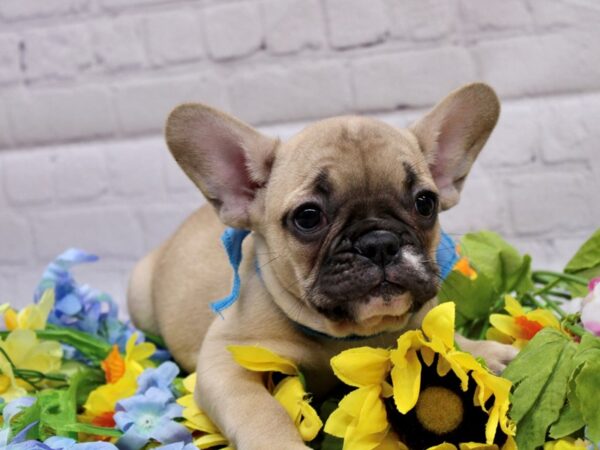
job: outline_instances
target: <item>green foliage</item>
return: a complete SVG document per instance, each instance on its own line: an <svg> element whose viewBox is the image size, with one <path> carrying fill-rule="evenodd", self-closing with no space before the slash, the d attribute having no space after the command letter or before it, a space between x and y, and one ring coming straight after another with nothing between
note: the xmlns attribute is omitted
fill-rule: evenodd
<svg viewBox="0 0 600 450"><path fill-rule="evenodd" d="M506 369L503 376L512 381L514 386L510 416L516 422L518 432L516 438L519 450L533 450L544 443L548 434L555 439L567 436L579 431L586 425L589 437L596 441L600 439L600 409L598 405L597 388L600 384L600 339L586 334L579 345L558 331L551 329L544 329L537 334Z"/></svg>
<svg viewBox="0 0 600 450"><path fill-rule="evenodd" d="M579 249L566 266L564 270L565 273L576 275L588 279L600 276L600 229L597 229L592 235ZM587 291L585 287L574 283L569 283L568 286L573 296L582 296L586 295Z"/></svg>

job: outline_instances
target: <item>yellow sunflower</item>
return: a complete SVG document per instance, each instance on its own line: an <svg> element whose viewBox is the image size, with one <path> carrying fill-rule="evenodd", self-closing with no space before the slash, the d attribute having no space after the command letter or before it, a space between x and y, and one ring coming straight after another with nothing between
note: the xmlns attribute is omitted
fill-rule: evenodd
<svg viewBox="0 0 600 450"><path fill-rule="evenodd" d="M184 425L191 430L200 432L200 436L194 438L193 443L201 450L213 448L213 447L227 445L221 450L233 450L233 447L229 446L228 440L223 436L218 428L202 410L198 407L193 395L196 383L196 373L193 373L184 379L183 384L186 394L178 399L176 402L184 408L182 415L185 420Z"/></svg>
<svg viewBox="0 0 600 450"><path fill-rule="evenodd" d="M321 420L317 413L310 404L310 397L307 393L297 365L292 361L282 357L264 348L256 346L229 346L228 349L232 354L235 361L248 370L267 373L267 388L281 404L292 419L304 441L312 441L317 435L323 425ZM273 373L283 374L284 378L277 382L274 381Z"/></svg>
<svg viewBox="0 0 600 450"><path fill-rule="evenodd" d="M522 349L542 328L550 327L561 331L560 322L552 312L548 310L539 308L532 311L526 311L516 299L509 295L505 295L505 309L509 314L494 314L490 315L490 322L492 326L487 332L486 338L507 344L511 344L517 348Z"/></svg>
<svg viewBox="0 0 600 450"><path fill-rule="evenodd" d="M515 426L507 418L511 382L490 373L471 355L457 350L454 345L454 327L455 307L453 303L444 303L430 311L423 321L422 330L407 331L398 339L397 348L391 350L375 349L365 347L346 351L332 359L332 366L337 376L346 383L357 388L345 397L326 422L325 431L335 436L344 438L344 449L367 450L411 447L449 449L458 447L443 441L456 441L461 449L500 448L495 442L504 439L503 450L514 449ZM485 443L472 442L471 436L480 437ZM503 436L497 437L498 426Z"/></svg>

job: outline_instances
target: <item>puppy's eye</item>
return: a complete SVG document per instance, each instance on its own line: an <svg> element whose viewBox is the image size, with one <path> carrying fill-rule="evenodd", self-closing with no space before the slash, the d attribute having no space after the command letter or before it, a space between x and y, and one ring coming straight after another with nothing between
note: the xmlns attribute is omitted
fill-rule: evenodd
<svg viewBox="0 0 600 450"><path fill-rule="evenodd" d="M299 207L293 214L293 223L297 229L303 232L311 232L315 231L325 224L325 217L323 211L316 205L312 204L308 204Z"/></svg>
<svg viewBox="0 0 600 450"><path fill-rule="evenodd" d="M418 213L422 216L427 218L432 217L437 210L437 198L436 194L430 191L420 191L415 198L415 207Z"/></svg>

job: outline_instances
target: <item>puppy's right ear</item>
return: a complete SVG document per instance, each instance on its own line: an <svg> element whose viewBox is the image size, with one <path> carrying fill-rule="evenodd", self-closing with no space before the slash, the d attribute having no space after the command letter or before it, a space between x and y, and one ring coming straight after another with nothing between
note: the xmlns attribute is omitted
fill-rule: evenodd
<svg viewBox="0 0 600 450"><path fill-rule="evenodd" d="M249 208L253 201L257 191L267 183L270 173L278 141L263 135L248 125L222 112L201 104L183 104L175 109L169 116L166 126L166 138L169 149L178 163L216 209L222 222L229 226L240 228L250 228Z"/></svg>

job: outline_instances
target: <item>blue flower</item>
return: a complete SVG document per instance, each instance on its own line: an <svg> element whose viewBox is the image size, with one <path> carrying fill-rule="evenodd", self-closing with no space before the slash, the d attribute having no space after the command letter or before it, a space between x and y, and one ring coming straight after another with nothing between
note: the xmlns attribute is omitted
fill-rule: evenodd
<svg viewBox="0 0 600 450"><path fill-rule="evenodd" d="M172 394L163 391L155 387L151 387L143 394L139 394L129 398L119 401L116 406L114 418L118 428L125 433L116 444L121 450L138 450L152 439L160 443L191 442L191 433L182 425L174 421L175 417L181 417L182 407L174 402Z"/></svg>
<svg viewBox="0 0 600 450"><path fill-rule="evenodd" d="M160 447L156 447L152 450L198 450L198 449L195 445L191 443L177 442L178 443L174 443L158 446Z"/></svg>
<svg viewBox="0 0 600 450"><path fill-rule="evenodd" d="M54 436L44 440L44 445L53 450L118 450L116 446L107 442L95 442L77 443L74 439L58 436Z"/></svg>
<svg viewBox="0 0 600 450"><path fill-rule="evenodd" d="M37 401L35 397L24 396L16 399L8 403L4 408L2 412L4 424L10 424L13 417L23 410L31 406Z"/></svg>
<svg viewBox="0 0 600 450"><path fill-rule="evenodd" d="M147 368L138 378L138 388L135 394L144 394L151 388L156 388L164 392L172 395L171 386L175 378L179 373L179 369L177 365L172 362L168 361L163 363L158 368Z"/></svg>
<svg viewBox="0 0 600 450"><path fill-rule="evenodd" d="M48 321L53 324L78 330L102 338L111 344L116 344L124 352L126 343L130 336L137 331L129 322L123 324L118 318L118 308L109 295L94 289L87 285L79 285L69 270L77 264L97 261L99 257L77 249L69 249L60 255L48 265L36 290L33 300L38 301L45 290L51 287L55 292L55 306L49 316ZM141 333L139 339L144 340Z"/></svg>

